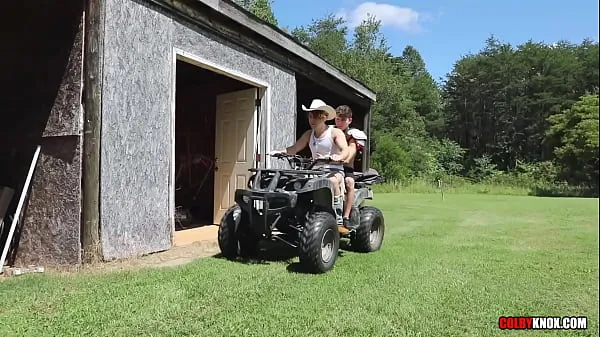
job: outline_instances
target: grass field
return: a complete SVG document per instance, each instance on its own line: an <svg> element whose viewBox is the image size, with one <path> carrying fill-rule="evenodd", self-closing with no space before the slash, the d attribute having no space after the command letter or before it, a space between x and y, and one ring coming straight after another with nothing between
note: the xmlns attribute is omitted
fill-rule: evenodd
<svg viewBox="0 0 600 337"><path fill-rule="evenodd" d="M315 276L291 272L287 262L267 262L263 264L244 264L211 257L178 267L96 275L30 275L0 282L0 336L356 336L598 336L598 200L479 195L447 195L444 201L436 194L377 194L375 204L385 212L387 229L384 245L379 252L368 255L344 252L333 271L328 274ZM588 317L588 330L575 332L555 331L502 331L497 328L498 316L552 316L583 315Z"/></svg>

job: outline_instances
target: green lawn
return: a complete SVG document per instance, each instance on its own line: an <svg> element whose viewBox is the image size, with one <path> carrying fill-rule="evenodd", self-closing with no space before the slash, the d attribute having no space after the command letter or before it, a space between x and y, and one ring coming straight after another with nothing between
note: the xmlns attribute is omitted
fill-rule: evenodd
<svg viewBox="0 0 600 337"><path fill-rule="evenodd" d="M592 336L598 333L598 200L476 195L446 195L445 201L435 194L377 194L375 204L383 210L386 217L387 232L381 251L368 255L345 252L332 272L324 275L308 275L290 272L286 262L269 262L265 264L243 264L216 258L204 258L188 265L166 269L79 276L31 275L0 282L0 336L305 336ZM588 330L579 332L549 331L502 331L497 328L498 317L504 315L588 316Z"/></svg>

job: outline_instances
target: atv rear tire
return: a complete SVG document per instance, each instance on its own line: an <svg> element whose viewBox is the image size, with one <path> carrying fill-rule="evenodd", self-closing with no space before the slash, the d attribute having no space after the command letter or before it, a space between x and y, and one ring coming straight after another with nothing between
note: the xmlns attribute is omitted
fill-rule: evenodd
<svg viewBox="0 0 600 337"><path fill-rule="evenodd" d="M226 259L234 259L237 257L245 257L256 253L258 249L259 238L252 235L248 227L248 221L247 217L242 210L239 205L234 205L227 210L221 220L218 232L218 242L221 253Z"/></svg>
<svg viewBox="0 0 600 337"><path fill-rule="evenodd" d="M312 212L309 216L305 226L300 234L299 255L300 263L305 270L310 273L324 273L332 269L337 259L339 248L340 237L335 217L331 214L327 212Z"/></svg>
<svg viewBox="0 0 600 337"><path fill-rule="evenodd" d="M370 206L365 206L360 209L360 224L355 233L351 236L350 243L351 247L356 251L365 253L372 252L379 250L382 244L384 238L385 226L384 218L382 212L377 208Z"/></svg>

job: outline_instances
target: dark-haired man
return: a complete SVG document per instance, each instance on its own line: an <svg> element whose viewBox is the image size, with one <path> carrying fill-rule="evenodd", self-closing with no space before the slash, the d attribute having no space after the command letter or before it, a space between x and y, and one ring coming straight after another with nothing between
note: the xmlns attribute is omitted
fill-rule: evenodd
<svg viewBox="0 0 600 337"><path fill-rule="evenodd" d="M350 215L355 196L354 181L354 162L357 154L362 152L364 150L367 139L366 134L361 130L351 127L353 112L348 105L341 105L336 108L336 116L335 120L336 126L344 132L349 149L349 152L344 166L346 194L346 200L343 215L343 222L345 227L351 229Z"/></svg>

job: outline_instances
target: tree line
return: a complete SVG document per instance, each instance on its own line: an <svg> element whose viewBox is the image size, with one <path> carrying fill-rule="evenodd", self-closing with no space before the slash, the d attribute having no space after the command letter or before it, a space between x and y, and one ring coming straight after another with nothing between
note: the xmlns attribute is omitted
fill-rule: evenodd
<svg viewBox="0 0 600 337"><path fill-rule="evenodd" d="M543 192L578 190L575 195L598 195L599 163L598 125L599 55L598 43L587 39L579 43L564 41L548 44L530 40L515 46L502 42L494 36L489 37L479 52L466 55L456 61L450 73L439 84L431 77L418 50L407 45L400 56L390 53L390 46L381 32L380 22L371 16L350 32L342 18L329 14L305 26L285 28L295 39L341 70L364 83L377 94L378 99L373 108L373 137L377 145L371 164L389 181L399 182L419 179L451 181L459 176L470 181L530 185ZM277 25L269 0L237 0L239 4L264 20Z"/></svg>

